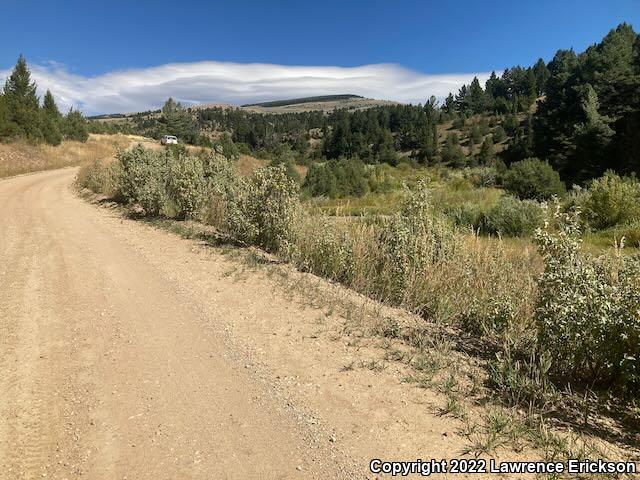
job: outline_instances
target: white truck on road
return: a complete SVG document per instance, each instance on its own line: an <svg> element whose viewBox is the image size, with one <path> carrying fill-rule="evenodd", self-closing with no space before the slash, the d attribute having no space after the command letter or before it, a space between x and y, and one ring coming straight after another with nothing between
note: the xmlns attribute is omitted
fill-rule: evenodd
<svg viewBox="0 0 640 480"><path fill-rule="evenodd" d="M176 136L170 135L163 135L161 139L161 144L164 145L174 144L178 144L178 140Z"/></svg>

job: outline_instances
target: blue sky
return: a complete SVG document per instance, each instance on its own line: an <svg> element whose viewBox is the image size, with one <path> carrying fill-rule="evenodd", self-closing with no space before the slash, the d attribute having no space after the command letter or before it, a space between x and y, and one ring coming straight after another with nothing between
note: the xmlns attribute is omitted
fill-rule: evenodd
<svg viewBox="0 0 640 480"><path fill-rule="evenodd" d="M92 111L127 107L127 103L114 101L91 105L86 98L76 99L70 89L85 87L101 90L89 80L102 79L102 94L106 97L119 96L117 89L107 91L108 80L119 80L123 77L108 77L115 71L143 72L169 64L207 66L191 76L188 82L171 77L157 94L166 93L176 81L185 102L270 99L286 93L286 88L270 90L258 82L254 88L245 84L242 91L213 88L208 94L205 83L218 79L219 62L268 64L282 66L347 67L332 77L328 90L331 94L341 87L334 80L344 73L362 73L348 68L366 65L395 64L401 70L363 93L385 91L403 101L414 100L410 95L425 96L430 87L437 96L453 85L453 74L481 74L516 64L529 65L540 56L548 60L558 48L572 47L580 51L598 40L620 22L627 21L640 30L640 0L437 1L283 1L151 1L123 2L2 0L0 23L0 71L11 68L20 52L26 56L37 80L60 88L63 102L72 102ZM409 92L409 87L389 90L384 82L398 82L402 85L414 85L417 77L421 83L421 90ZM286 78L301 78L302 73L324 78L321 70L296 72ZM130 106L137 108L157 101L150 97ZM434 87L439 75L445 75L447 87ZM202 91L195 95L183 95L197 84ZM322 90L322 85L317 82L308 88L314 94ZM225 79L250 73L241 70L228 73ZM166 73L161 69L146 77L150 80ZM379 72L367 72L367 78L378 78ZM264 78L264 72L253 73L258 81ZM466 81L467 75L457 75L456 80ZM358 85L355 81L345 83L345 88ZM55 78L68 84L56 85ZM140 82L134 83L137 90L142 90ZM305 87L291 94L305 93Z"/></svg>

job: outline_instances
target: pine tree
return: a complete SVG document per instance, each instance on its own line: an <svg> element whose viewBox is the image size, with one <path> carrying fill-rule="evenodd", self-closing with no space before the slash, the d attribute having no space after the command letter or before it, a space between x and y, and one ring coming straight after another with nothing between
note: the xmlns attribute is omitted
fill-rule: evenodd
<svg viewBox="0 0 640 480"><path fill-rule="evenodd" d="M456 106L454 97L452 93L448 93L450 94L445 98L444 109L448 114L453 114L455 111L455 106Z"/></svg>
<svg viewBox="0 0 640 480"><path fill-rule="evenodd" d="M441 150L441 158L443 162L455 167L463 167L466 163L465 155L459 143L459 139L456 133L452 132L447 135L445 142Z"/></svg>
<svg viewBox="0 0 640 480"><path fill-rule="evenodd" d="M487 165L491 163L495 158L495 151L493 139L492 135L488 135L484 140L481 146L478 156L478 160L480 164Z"/></svg>
<svg viewBox="0 0 640 480"><path fill-rule="evenodd" d="M50 90L47 90L43 100L43 109L46 114L52 119L59 120L61 116L60 112L56 104L53 96Z"/></svg>
<svg viewBox="0 0 640 480"><path fill-rule="evenodd" d="M533 73L535 77L536 82L537 94L538 96L543 95L546 90L546 84L550 76L550 72L542 58L540 58L533 67Z"/></svg>
<svg viewBox="0 0 640 480"><path fill-rule="evenodd" d="M4 93L7 99L11 102L19 102L22 106L36 110L39 106L39 100L36 93L36 83L31 81L31 76L24 57L21 54L11 74L7 79L4 88Z"/></svg>
<svg viewBox="0 0 640 480"><path fill-rule="evenodd" d="M17 135L22 136L33 142L41 141L43 137L41 129L41 118L39 114L39 100L36 93L36 84L31 81L31 75L24 58L21 54L12 72L6 81L4 88L4 97L8 111L8 123L12 125L8 128Z"/></svg>
<svg viewBox="0 0 640 480"><path fill-rule="evenodd" d="M198 136L198 129L191 115L179 102L175 102L173 98L169 98L162 108L162 115L161 120L165 126L164 134L176 135L178 138L187 143L195 143Z"/></svg>
<svg viewBox="0 0 640 480"><path fill-rule="evenodd" d="M82 113L71 108L64 120L63 125L64 135L66 139L83 142L87 141L89 136L86 121Z"/></svg>
<svg viewBox="0 0 640 480"><path fill-rule="evenodd" d="M492 71L489 78L485 84L485 92L487 96L492 99L495 98L497 91L497 87L498 79L495 71Z"/></svg>
<svg viewBox="0 0 640 480"><path fill-rule="evenodd" d="M465 113L468 109L468 102L467 98L468 94L468 89L466 85L463 84L455 98L455 103L457 112L461 113Z"/></svg>
<svg viewBox="0 0 640 480"><path fill-rule="evenodd" d="M481 86L477 77L475 77L471 83L468 88L466 98L466 104L473 114L477 114L485 112L486 106L485 93Z"/></svg>
<svg viewBox="0 0 640 480"><path fill-rule="evenodd" d="M529 68L525 77L524 90L525 97L529 106L536 100L538 94L538 90L536 82L536 77L533 69Z"/></svg>
<svg viewBox="0 0 640 480"><path fill-rule="evenodd" d="M613 129L609 126L611 119L599 113L599 103L597 93L588 82L580 91L580 104L584 117L584 121L574 126L575 157L582 159L580 163L574 163L573 174L577 180L581 181L601 175L605 169L602 160L605 156L607 147L615 133Z"/></svg>
<svg viewBox="0 0 640 480"><path fill-rule="evenodd" d="M7 101L4 95L0 93L0 140L13 138L19 134L17 126L12 120L10 109Z"/></svg>
<svg viewBox="0 0 640 480"><path fill-rule="evenodd" d="M41 129L45 142L52 145L58 145L61 143L63 136L61 130L61 122L62 118L51 92L47 89L43 102L43 108L41 112Z"/></svg>

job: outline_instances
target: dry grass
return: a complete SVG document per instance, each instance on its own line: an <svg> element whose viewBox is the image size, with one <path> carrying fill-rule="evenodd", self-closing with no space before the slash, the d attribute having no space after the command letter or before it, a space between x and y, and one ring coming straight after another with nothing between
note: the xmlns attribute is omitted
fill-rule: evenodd
<svg viewBox="0 0 640 480"><path fill-rule="evenodd" d="M249 176L252 172L258 168L268 166L270 161L265 159L260 159L256 157L250 155L244 154L240 154L237 164L239 174L242 176ZM308 166L297 165L297 164L293 166L303 180L308 170Z"/></svg>
<svg viewBox="0 0 640 480"><path fill-rule="evenodd" d="M147 143L147 138L125 135L102 135L92 134L87 142L65 141L60 146L40 145L32 145L22 142L17 142L9 144L0 144L0 178L38 171L79 165L84 162L97 160L103 161L114 156L117 148L126 148L132 144L141 141Z"/></svg>
<svg viewBox="0 0 640 480"><path fill-rule="evenodd" d="M248 176L255 170L260 167L268 165L269 161L261 159L245 154L241 154L238 160L238 170L241 176Z"/></svg>
<svg viewBox="0 0 640 480"><path fill-rule="evenodd" d="M84 163L97 162L108 164L115 156L118 149L126 149L136 144L142 144L146 149L157 150L164 148L157 140L135 135L113 134L91 134L87 142L65 141L60 146L43 145L33 145L20 141L7 144L0 143L0 178L40 171L80 165ZM203 148L186 145L187 150L193 154L199 154ZM254 167L248 171L252 171Z"/></svg>

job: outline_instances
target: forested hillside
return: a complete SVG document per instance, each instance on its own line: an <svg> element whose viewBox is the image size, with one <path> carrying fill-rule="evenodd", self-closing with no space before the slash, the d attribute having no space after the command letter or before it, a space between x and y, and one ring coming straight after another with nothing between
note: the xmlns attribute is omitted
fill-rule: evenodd
<svg viewBox="0 0 640 480"><path fill-rule="evenodd" d="M560 49L548 63L541 58L533 66L507 68L499 77L494 72L483 87L477 79L449 96L440 104L433 97L418 105L389 105L356 111L336 110L332 113L312 112L273 114L260 114L232 108L211 108L188 110L170 99L161 112L145 112L122 119L94 121L91 128L96 132L124 131L158 137L166 133L175 134L190 143L209 145L223 133L229 134L234 143L255 153L282 151L283 146L292 150L296 162L303 164L334 159L358 159L364 163L396 165L401 158L408 158L420 164L441 164L457 168L481 165L504 166L533 156L548 161L567 185L578 184L599 176L609 169L624 174L638 173L640 169L640 40L630 25L622 23L597 44L580 53Z"/></svg>

